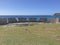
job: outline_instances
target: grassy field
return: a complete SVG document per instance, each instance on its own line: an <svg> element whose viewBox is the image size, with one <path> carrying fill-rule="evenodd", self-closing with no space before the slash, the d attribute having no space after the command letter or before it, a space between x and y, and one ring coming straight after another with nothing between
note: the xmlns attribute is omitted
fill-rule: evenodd
<svg viewBox="0 0 60 45"><path fill-rule="evenodd" d="M28 26L20 26L12 25L8 25L0 26L0 45L60 45L60 24L36 24L38 25Z"/></svg>

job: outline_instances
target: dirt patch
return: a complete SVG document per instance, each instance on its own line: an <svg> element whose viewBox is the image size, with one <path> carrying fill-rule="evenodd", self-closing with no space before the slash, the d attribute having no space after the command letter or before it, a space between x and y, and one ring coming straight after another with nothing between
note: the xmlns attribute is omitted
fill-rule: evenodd
<svg viewBox="0 0 60 45"><path fill-rule="evenodd" d="M60 40L60 35L54 35L53 38L57 40Z"/></svg>

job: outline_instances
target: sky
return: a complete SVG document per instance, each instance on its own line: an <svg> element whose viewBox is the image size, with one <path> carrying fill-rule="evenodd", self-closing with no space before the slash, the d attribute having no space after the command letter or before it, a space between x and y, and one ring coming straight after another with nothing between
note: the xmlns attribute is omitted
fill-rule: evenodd
<svg viewBox="0 0 60 45"><path fill-rule="evenodd" d="M53 15L55 13L60 13L60 0L0 0L0 15Z"/></svg>

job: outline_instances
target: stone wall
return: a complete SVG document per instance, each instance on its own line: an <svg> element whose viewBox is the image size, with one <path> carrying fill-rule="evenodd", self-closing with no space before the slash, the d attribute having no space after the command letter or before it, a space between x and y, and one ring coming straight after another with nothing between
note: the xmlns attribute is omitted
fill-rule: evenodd
<svg viewBox="0 0 60 45"><path fill-rule="evenodd" d="M39 22L42 22L47 23L48 22L47 18L41 18L40 17Z"/></svg>
<svg viewBox="0 0 60 45"><path fill-rule="evenodd" d="M19 21L17 22L27 22L27 18L18 18Z"/></svg>
<svg viewBox="0 0 60 45"><path fill-rule="evenodd" d="M17 22L16 18L8 18L8 23L17 23Z"/></svg>
<svg viewBox="0 0 60 45"><path fill-rule="evenodd" d="M50 23L59 23L59 18L50 18Z"/></svg>
<svg viewBox="0 0 60 45"><path fill-rule="evenodd" d="M7 19L5 18L0 18L0 25L7 24Z"/></svg>
<svg viewBox="0 0 60 45"><path fill-rule="evenodd" d="M29 18L29 20L28 18L29 22L37 22L37 18Z"/></svg>

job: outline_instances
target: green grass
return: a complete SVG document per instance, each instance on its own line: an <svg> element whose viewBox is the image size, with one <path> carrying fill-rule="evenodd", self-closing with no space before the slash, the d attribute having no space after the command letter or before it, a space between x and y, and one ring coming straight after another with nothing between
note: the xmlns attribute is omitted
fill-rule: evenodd
<svg viewBox="0 0 60 45"><path fill-rule="evenodd" d="M30 26L24 26L20 27L22 26L9 25L4 26L0 26L0 45L60 45L60 24L36 24L38 25Z"/></svg>

